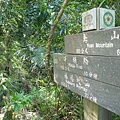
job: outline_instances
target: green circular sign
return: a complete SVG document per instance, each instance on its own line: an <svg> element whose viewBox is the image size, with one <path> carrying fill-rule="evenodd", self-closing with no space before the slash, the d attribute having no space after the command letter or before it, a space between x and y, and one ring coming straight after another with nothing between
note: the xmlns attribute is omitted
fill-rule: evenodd
<svg viewBox="0 0 120 120"><path fill-rule="evenodd" d="M104 24L109 27L110 26L113 24L113 16L110 12L106 12L103 17Z"/></svg>

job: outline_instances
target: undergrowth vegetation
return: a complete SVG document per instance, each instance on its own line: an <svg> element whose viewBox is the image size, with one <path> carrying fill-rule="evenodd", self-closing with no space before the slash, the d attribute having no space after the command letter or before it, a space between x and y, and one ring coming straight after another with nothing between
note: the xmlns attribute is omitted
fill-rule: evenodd
<svg viewBox="0 0 120 120"><path fill-rule="evenodd" d="M1 114L4 114L3 120L25 120L29 119L34 120L83 120L83 102L82 97L56 84L47 76L45 63L46 51L46 46L49 33L51 27L61 7L63 0L4 0L0 0L0 63L0 106ZM53 41L51 45L51 57L50 59L51 71L54 72L53 59L53 53L60 53L64 52L64 36L69 34L73 34L82 32L81 17L82 12L86 11L94 7L99 7L99 6L116 10L116 26L120 25L120 4L119 0L114 1L112 0L70 0L68 4L65 9L61 19L58 24L54 32ZM114 114L113 115L113 120L120 120L120 117Z"/></svg>

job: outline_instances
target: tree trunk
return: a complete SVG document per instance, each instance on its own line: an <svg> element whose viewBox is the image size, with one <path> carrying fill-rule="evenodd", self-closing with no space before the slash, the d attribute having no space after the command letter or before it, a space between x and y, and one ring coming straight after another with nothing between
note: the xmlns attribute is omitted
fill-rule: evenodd
<svg viewBox="0 0 120 120"><path fill-rule="evenodd" d="M54 31L57 25L61 18L63 13L66 6L69 1L70 0L65 0L63 3L63 4L54 22L52 26L49 34L48 41L46 48L46 69L48 77L52 80L53 80L53 74L50 67L50 61L51 53L50 55L51 49L51 45L53 37Z"/></svg>

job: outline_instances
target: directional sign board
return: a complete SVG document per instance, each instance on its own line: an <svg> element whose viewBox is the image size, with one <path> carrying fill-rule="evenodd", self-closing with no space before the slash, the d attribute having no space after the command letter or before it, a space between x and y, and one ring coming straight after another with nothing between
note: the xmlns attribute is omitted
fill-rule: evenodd
<svg viewBox="0 0 120 120"><path fill-rule="evenodd" d="M66 36L65 39L65 54L54 54L54 78L56 82L57 83L78 94L103 107L119 115L120 115L120 27L115 28L106 30L90 32L73 35Z"/></svg>
<svg viewBox="0 0 120 120"><path fill-rule="evenodd" d="M120 56L120 27L115 28L106 30L96 31L86 32L79 34L65 36L65 53L78 54L93 55L110 56Z"/></svg>
<svg viewBox="0 0 120 120"><path fill-rule="evenodd" d="M69 72L54 68L56 69L54 69L55 71L55 78L54 78L57 83L76 93L83 96L84 97L105 108L119 115L120 115L120 88L115 86L110 85L105 83L94 80L81 76L78 74L76 74Z"/></svg>
<svg viewBox="0 0 120 120"><path fill-rule="evenodd" d="M56 69L60 69L61 70L70 72L76 74L78 74L85 77L96 80L102 82L106 83L107 84L113 85L117 87L120 87L120 58L118 57L112 57L114 58L108 57L92 56L74 55L58 54L54 54L54 65Z"/></svg>

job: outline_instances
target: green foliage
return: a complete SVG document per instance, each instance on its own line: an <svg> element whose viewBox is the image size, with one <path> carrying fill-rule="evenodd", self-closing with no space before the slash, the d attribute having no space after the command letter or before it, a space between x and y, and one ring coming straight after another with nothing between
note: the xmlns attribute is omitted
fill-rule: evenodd
<svg viewBox="0 0 120 120"><path fill-rule="evenodd" d="M11 94L10 103L6 106L10 107L13 106L14 112L18 112L23 109L27 109L26 108L28 105L30 107L32 102L34 102L32 100L33 96L28 94L29 95L24 95L24 92L20 93L13 93Z"/></svg>
<svg viewBox="0 0 120 120"><path fill-rule="evenodd" d="M82 118L83 114L83 105L81 97L69 91L62 87L54 85L53 81L48 80L46 74L45 68L46 46L47 41L50 29L61 7L63 0L10 0L1 0L0 3L0 57L0 109L4 108L4 107L13 109L11 114L16 113L22 112L22 110L33 111L38 113L38 120L68 120L77 120ZM54 32L53 41L51 45L51 55L54 53L60 53L64 52L64 36L70 34L74 34L82 32L82 27L81 23L82 21L81 16L82 12L86 11L94 7L101 7L113 9L116 11L116 26L120 26L120 4L119 0L114 1L112 0L70 0L70 1L64 11L63 15L56 28ZM113 118L116 120L120 119L117 115L113 115ZM53 69L53 60L51 56L51 69Z"/></svg>

